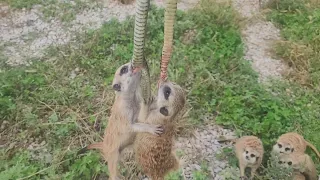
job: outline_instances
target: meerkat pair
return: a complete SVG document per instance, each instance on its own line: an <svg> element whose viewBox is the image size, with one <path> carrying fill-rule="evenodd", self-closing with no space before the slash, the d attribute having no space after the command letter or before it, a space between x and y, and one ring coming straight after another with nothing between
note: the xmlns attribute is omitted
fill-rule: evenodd
<svg viewBox="0 0 320 180"><path fill-rule="evenodd" d="M136 122L140 111L141 91L139 87L141 76L141 72L134 72L131 63L128 63L118 68L114 76L113 84L112 86L116 93L115 101L112 107L107 127L105 130L104 138L102 142L92 144L80 150L78 154L84 153L87 149L99 149L107 162L111 180L115 180L119 179L119 176L117 168L119 157L123 149L132 144L135 138L137 132L144 132L152 134L157 136L163 132L163 128L155 123L154 124L138 123Z"/></svg>
<svg viewBox="0 0 320 180"><path fill-rule="evenodd" d="M297 133L293 132L289 132L284 134L279 137L276 143L273 147L273 152L279 155L284 154L288 155L292 153L297 153L304 154L306 150L307 146L308 146L317 154L318 158L320 158L320 154L314 145L304 139L304 137Z"/></svg>
<svg viewBox="0 0 320 180"><path fill-rule="evenodd" d="M164 128L164 133L158 136L148 133L141 132L137 134L134 146L136 160L141 167L144 173L153 180L164 180L165 175L171 171L179 169L179 162L177 158L173 152L173 144L175 131L176 115L181 111L185 104L186 100L185 94L182 88L178 85L172 82L167 81L165 82L160 82L157 96L154 101L150 104L146 104L142 103L140 112L139 117L139 122L143 123L154 124L161 124Z"/></svg>
<svg viewBox="0 0 320 180"><path fill-rule="evenodd" d="M320 155L315 146L310 143L303 138L300 134L292 132L290 132L282 135L278 138L277 143L273 146L273 150L272 151L275 155L279 156L279 161L278 163L285 167L292 167L295 173L294 178L298 179L298 177L302 178L301 175L296 175L300 173L308 178L306 179L312 180L316 180L318 179L315 165L310 156L306 154L305 153L307 146L309 146L317 155L320 159Z"/></svg>
<svg viewBox="0 0 320 180"><path fill-rule="evenodd" d="M296 153L292 153L286 155L284 154L280 156L279 157L279 164L284 167L291 167L294 171L293 179L294 178L298 179L298 178L302 179L301 175L305 177L305 179L312 180L318 180L317 172L316 169L315 165L310 156L306 154Z"/></svg>

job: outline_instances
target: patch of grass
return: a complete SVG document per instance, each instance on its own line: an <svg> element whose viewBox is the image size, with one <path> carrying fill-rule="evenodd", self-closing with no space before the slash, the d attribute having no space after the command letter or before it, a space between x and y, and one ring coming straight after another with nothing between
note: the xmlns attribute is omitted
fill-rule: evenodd
<svg viewBox="0 0 320 180"><path fill-rule="evenodd" d="M68 1L64 1L50 0L43 3L43 7L41 9L43 15L45 19L56 18L60 19L62 22L66 22L67 23L75 19L76 18L76 14L82 12L84 9L93 7L93 5L97 5L97 3L95 0L88 2L80 0Z"/></svg>
<svg viewBox="0 0 320 180"><path fill-rule="evenodd" d="M198 180L205 180L210 179L209 176L210 178L210 174L207 163L206 162L202 162L201 165L201 169L199 170L194 171L192 174L193 179Z"/></svg>
<svg viewBox="0 0 320 180"><path fill-rule="evenodd" d="M75 152L83 145L95 141L99 141L107 122L114 94L110 87L115 69L132 58L134 18L130 18L122 23L112 20L99 29L79 36L77 43L50 49L46 58L53 58L57 61L39 61L28 67L8 68L3 69L0 76L0 106L1 128L0 143L6 145L6 149L1 151L1 162L7 162L0 165L0 179L8 179L16 170L15 179L28 176L34 179L71 179L82 176L87 179L94 178L100 174L106 174L107 170L98 153L89 153L80 158L75 157ZM188 90L188 102L192 108L188 122L194 125L200 125L205 122L200 118L204 114L214 114L216 122L230 128L234 128L242 135L255 135L261 138L265 145L266 153L265 163L267 162L268 152L279 135L288 131L299 131L319 149L320 145L319 122L320 97L319 93L311 89L304 89L297 85L274 82L274 86L266 87L258 83L256 74L251 68L250 63L243 58L243 47L239 30L237 17L231 5L217 3L212 0L202 0L198 9L185 13L178 11L175 27L174 42L175 47L169 69L169 79L176 82ZM159 62L163 40L163 18L164 10L152 7L149 16L146 46L146 53L150 68L153 82L157 81L159 70ZM192 29L192 41L184 44L185 34ZM195 175L199 179L207 177L205 172L199 172ZM37 150L38 145L44 146L46 150Z"/></svg>
<svg viewBox="0 0 320 180"><path fill-rule="evenodd" d="M310 87L319 89L320 85L320 64L319 60L320 56L320 17L320 5L319 1L303 0L289 0L279 1L275 0L271 2L269 6L272 10L268 15L269 19L277 24L281 30L281 34L284 40L276 44L275 50L276 54L284 59L291 68L294 70L287 75L292 79Z"/></svg>
<svg viewBox="0 0 320 180"><path fill-rule="evenodd" d="M4 2L10 5L10 7L18 9L26 8L28 9L32 8L33 5L40 4L44 1L41 0L0 0L0 2Z"/></svg>

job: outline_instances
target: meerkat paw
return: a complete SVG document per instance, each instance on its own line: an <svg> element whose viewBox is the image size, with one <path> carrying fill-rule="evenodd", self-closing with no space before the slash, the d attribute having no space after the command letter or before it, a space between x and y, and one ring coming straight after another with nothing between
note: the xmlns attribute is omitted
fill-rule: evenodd
<svg viewBox="0 0 320 180"><path fill-rule="evenodd" d="M164 129L162 125L151 125L150 124L149 133L159 136L164 132Z"/></svg>
<svg viewBox="0 0 320 180"><path fill-rule="evenodd" d="M241 175L240 180L246 180L248 178L246 176L242 176Z"/></svg>

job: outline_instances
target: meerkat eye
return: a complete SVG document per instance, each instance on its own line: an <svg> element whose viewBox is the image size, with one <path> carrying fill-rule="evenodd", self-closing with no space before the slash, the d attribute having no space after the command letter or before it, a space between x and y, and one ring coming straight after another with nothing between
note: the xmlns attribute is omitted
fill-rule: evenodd
<svg viewBox="0 0 320 180"><path fill-rule="evenodd" d="M128 71L128 66L125 66L121 68L120 72L120 76L127 73Z"/></svg>
<svg viewBox="0 0 320 180"><path fill-rule="evenodd" d="M171 88L167 86L165 86L164 89L164 96L167 101L171 93Z"/></svg>
<svg viewBox="0 0 320 180"><path fill-rule="evenodd" d="M248 154L248 151L246 151L246 154Z"/></svg>
<svg viewBox="0 0 320 180"><path fill-rule="evenodd" d="M284 162L280 161L277 163L281 164Z"/></svg>
<svg viewBox="0 0 320 180"><path fill-rule="evenodd" d="M281 148L282 148L282 145L278 143L278 147Z"/></svg>
<svg viewBox="0 0 320 180"><path fill-rule="evenodd" d="M121 90L121 85L119 84L114 84L113 87L114 90L120 92Z"/></svg>
<svg viewBox="0 0 320 180"><path fill-rule="evenodd" d="M291 167L292 163L291 160L290 162L289 160L288 165L290 165Z"/></svg>
<svg viewBox="0 0 320 180"><path fill-rule="evenodd" d="M285 151L290 151L290 148L285 148Z"/></svg>
<svg viewBox="0 0 320 180"><path fill-rule="evenodd" d="M164 116L168 116L168 112L169 113L166 107L161 107L160 109L160 113L164 115Z"/></svg>
<svg viewBox="0 0 320 180"><path fill-rule="evenodd" d="M252 158L256 156L253 154L250 155Z"/></svg>

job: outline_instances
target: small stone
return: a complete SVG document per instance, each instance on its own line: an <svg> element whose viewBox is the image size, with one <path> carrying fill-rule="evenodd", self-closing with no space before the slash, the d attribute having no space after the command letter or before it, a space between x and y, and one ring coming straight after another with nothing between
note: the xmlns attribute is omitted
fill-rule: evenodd
<svg viewBox="0 0 320 180"><path fill-rule="evenodd" d="M223 170L226 166L226 163L224 162L220 162L219 167L221 167Z"/></svg>
<svg viewBox="0 0 320 180"><path fill-rule="evenodd" d="M194 168L197 170L200 170L201 168L202 167L196 164L194 164Z"/></svg>
<svg viewBox="0 0 320 180"><path fill-rule="evenodd" d="M214 170L215 173L218 173L223 170L219 167L216 167Z"/></svg>

